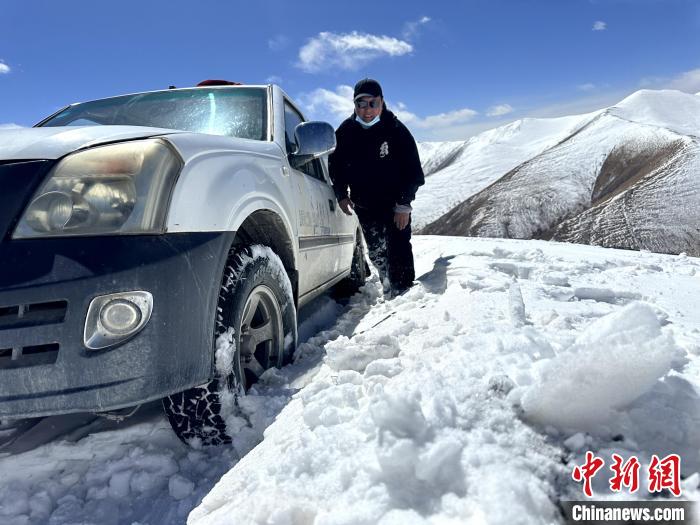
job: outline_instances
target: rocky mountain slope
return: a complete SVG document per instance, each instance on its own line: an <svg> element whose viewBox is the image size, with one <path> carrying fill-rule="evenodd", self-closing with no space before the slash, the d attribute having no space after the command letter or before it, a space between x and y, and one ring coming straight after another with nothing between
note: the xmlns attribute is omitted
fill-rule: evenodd
<svg viewBox="0 0 700 525"><path fill-rule="evenodd" d="M515 238L541 238L611 247L700 255L700 97L676 91L658 91L642 90L628 97L617 105L595 113L582 116L517 122L481 135L469 142L483 144L483 149L475 152L470 165L466 159L468 147L463 147L460 157L428 177L422 201L416 201L415 222L420 233ZM447 209L446 192L461 201ZM509 169L508 162L530 153L535 152ZM469 187L473 190L465 199L459 190Z"/></svg>

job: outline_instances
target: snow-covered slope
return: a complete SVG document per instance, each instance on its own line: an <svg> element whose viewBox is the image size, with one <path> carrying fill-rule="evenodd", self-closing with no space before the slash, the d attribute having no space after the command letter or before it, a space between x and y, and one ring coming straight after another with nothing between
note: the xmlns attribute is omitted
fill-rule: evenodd
<svg viewBox="0 0 700 525"><path fill-rule="evenodd" d="M12 447L0 449L0 522L4 525L126 524L175 525L188 521L193 524L411 524L446 523L529 524L562 523L558 501L584 498L580 486L571 481L571 472L589 449L610 463L612 453L639 458L645 469L651 455L681 454L684 499L700 500L700 316L700 263L698 259L548 242L415 236L414 243L419 284L400 297L383 302L376 276L345 306L320 297L300 327L302 342L295 364L270 372L240 404L242 428L232 447L191 450L178 441L157 406L119 424L88 418L85 424L67 432L77 416L44 419ZM603 472L593 478L596 500L613 498ZM651 499L644 488L621 499Z"/></svg>
<svg viewBox="0 0 700 525"><path fill-rule="evenodd" d="M611 107L608 111L613 115L628 121L651 126L665 128L682 135L689 135L697 138L700 137L700 98L683 92L672 90L641 90L634 93L615 106Z"/></svg>
<svg viewBox="0 0 700 525"><path fill-rule="evenodd" d="M556 240L667 253L685 253L700 257L700 162L700 141L684 138L668 144L665 148L649 149L635 156L629 156L629 150L621 153L628 160L647 156L644 168L637 168L636 179L620 192L559 225L551 238ZM613 159L614 172L624 175L625 167L618 166L619 156L611 154L607 160ZM657 151L656 158L648 158L651 151ZM604 165L601 174L607 173Z"/></svg>
<svg viewBox="0 0 700 525"><path fill-rule="evenodd" d="M467 143L466 141L455 141L451 142L425 142L417 143L420 158L424 173L426 177L431 175L436 172L449 166L462 152Z"/></svg>
<svg viewBox="0 0 700 525"><path fill-rule="evenodd" d="M421 231L429 233L525 238L542 237L578 242L587 242L607 246L651 250L670 253L687 252L696 256L700 253L700 179L697 175L697 153L700 143L700 97L675 91L654 91L645 90L633 94L617 105L600 112L558 143L497 177L490 186L482 187ZM424 201L443 202L442 189L434 190L432 184L439 172L426 183ZM472 178L467 171L453 177Z"/></svg>

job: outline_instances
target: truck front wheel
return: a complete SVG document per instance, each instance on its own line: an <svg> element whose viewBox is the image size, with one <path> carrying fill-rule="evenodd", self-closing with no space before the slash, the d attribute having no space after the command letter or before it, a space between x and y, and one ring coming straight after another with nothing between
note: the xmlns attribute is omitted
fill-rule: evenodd
<svg viewBox="0 0 700 525"><path fill-rule="evenodd" d="M226 423L227 415L236 415L238 397L244 395L270 367L280 367L292 357L297 341L296 309L289 278L280 259L269 247L256 245L237 249L230 254L224 274L219 299L214 340L215 364L215 378L207 384L163 398L163 406L173 429L182 441L188 444L194 441L206 445L217 445L231 442L232 434Z"/></svg>

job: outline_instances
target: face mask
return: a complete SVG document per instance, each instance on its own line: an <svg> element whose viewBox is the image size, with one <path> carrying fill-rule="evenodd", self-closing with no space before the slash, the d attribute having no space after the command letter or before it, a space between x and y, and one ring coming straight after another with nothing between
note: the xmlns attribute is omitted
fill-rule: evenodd
<svg viewBox="0 0 700 525"><path fill-rule="evenodd" d="M380 115L377 115L376 117L369 122L365 122L358 116L357 115L355 120L363 126L363 128L367 129L371 127L377 123L380 119Z"/></svg>

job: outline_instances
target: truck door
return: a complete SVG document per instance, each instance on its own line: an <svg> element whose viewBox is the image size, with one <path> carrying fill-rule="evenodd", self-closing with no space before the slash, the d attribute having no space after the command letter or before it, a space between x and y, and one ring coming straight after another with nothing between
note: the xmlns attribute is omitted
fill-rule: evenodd
<svg viewBox="0 0 700 525"><path fill-rule="evenodd" d="M336 213L343 213L338 208L333 190L324 175L323 167L320 160L316 159L296 169L291 168L292 185L295 189L298 206L297 222L299 235L300 271L299 280L300 295L319 287L331 280L337 273L340 257L336 220ZM297 125L304 121L302 115L285 99L285 140L288 154L296 150L294 131Z"/></svg>

